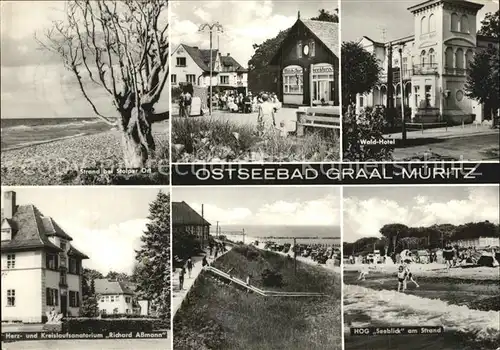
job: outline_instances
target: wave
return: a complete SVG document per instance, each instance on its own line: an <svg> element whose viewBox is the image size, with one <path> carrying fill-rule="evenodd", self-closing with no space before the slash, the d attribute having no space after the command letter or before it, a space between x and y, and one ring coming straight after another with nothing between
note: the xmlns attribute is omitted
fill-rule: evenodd
<svg viewBox="0 0 500 350"><path fill-rule="evenodd" d="M43 120L40 124L30 125L23 124L19 125L8 126L2 127L1 132L12 131L21 131L42 130L73 127L82 127L102 123L102 121L98 119L94 120L85 120L79 121L63 122L56 124L50 123L52 124L43 124Z"/></svg>
<svg viewBox="0 0 500 350"><path fill-rule="evenodd" d="M419 325L426 326L443 326L445 330L449 330L472 334L479 340L494 341L500 338L499 314L495 311L483 311L472 309L466 306L453 305L438 299L430 299L388 290L379 290L353 285L345 284L344 289L344 314L350 314L361 313L367 315L374 321L392 325L411 326Z"/></svg>

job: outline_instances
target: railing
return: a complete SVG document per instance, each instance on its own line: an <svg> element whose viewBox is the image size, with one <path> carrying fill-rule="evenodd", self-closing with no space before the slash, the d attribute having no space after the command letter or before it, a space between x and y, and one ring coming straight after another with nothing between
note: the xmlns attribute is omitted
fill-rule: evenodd
<svg viewBox="0 0 500 350"><path fill-rule="evenodd" d="M461 68L445 67L444 70L444 74L451 75L463 76L467 75L467 69Z"/></svg>
<svg viewBox="0 0 500 350"><path fill-rule="evenodd" d="M207 266L205 269L236 284L241 286L248 290L252 291L262 296L271 297L325 297L326 295L322 293L304 292L288 292L268 291L260 289L245 282L241 280L211 266Z"/></svg>
<svg viewBox="0 0 500 350"><path fill-rule="evenodd" d="M414 65L413 68L413 74L416 75L433 75L438 73L438 64L436 63L426 63L424 64Z"/></svg>

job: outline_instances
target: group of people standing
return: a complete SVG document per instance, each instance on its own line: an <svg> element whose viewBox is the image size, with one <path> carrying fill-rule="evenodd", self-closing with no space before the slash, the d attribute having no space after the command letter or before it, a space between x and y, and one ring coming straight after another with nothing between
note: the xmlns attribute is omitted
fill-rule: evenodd
<svg viewBox="0 0 500 350"><path fill-rule="evenodd" d="M267 101L279 106L279 100L276 94L263 92L255 95L250 91L246 94L231 90L226 90L226 91L215 93L212 98L213 104L217 106L220 110L224 110L232 112L250 113L258 111L259 105Z"/></svg>
<svg viewBox="0 0 500 350"><path fill-rule="evenodd" d="M194 93L193 85L189 84L182 88L182 92L179 98L179 115L181 118L185 117L189 117L191 114L192 101Z"/></svg>

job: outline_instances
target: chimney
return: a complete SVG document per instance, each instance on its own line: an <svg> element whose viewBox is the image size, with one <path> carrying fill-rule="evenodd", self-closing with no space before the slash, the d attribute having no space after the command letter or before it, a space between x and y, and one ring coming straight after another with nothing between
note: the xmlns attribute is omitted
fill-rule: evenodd
<svg viewBox="0 0 500 350"><path fill-rule="evenodd" d="M4 217L8 219L12 219L13 215L15 214L16 208L16 192L12 191L8 191L4 192Z"/></svg>
<svg viewBox="0 0 500 350"><path fill-rule="evenodd" d="M227 53L228 58L230 55L230 53Z"/></svg>
<svg viewBox="0 0 500 350"><path fill-rule="evenodd" d="M300 19L300 11L298 11L298 19Z"/></svg>
<svg viewBox="0 0 500 350"><path fill-rule="evenodd" d="M204 204L202 204L201 211L201 215L203 219L204 217Z"/></svg>

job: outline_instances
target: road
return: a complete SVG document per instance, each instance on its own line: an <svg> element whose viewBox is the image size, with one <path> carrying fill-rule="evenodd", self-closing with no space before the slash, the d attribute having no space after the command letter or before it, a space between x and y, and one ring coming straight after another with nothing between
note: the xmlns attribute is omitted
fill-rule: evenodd
<svg viewBox="0 0 500 350"><path fill-rule="evenodd" d="M430 151L444 157L450 157L459 160L477 161L486 160L499 160L499 133L494 134L480 135L473 135L462 137L443 139L422 139L418 140L419 144L403 148L395 148L393 155L395 160L402 160L408 157L412 157L425 152Z"/></svg>

